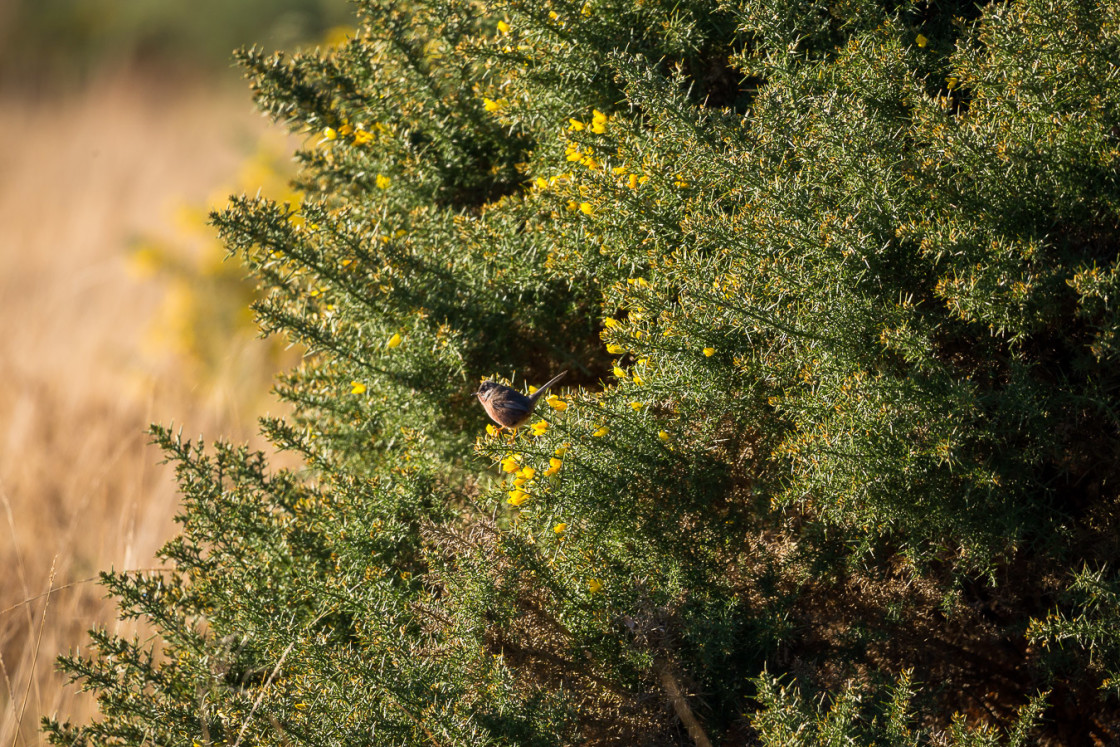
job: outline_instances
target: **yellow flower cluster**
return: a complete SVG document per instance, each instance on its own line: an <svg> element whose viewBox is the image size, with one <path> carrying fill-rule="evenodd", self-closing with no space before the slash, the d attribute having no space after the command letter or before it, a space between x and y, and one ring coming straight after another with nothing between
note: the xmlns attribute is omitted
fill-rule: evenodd
<svg viewBox="0 0 1120 747"><path fill-rule="evenodd" d="M601 166L594 156L594 152L590 149L585 150L575 143L569 143L565 149L565 156L567 161L578 163L585 166L590 170L598 170ZM584 125L575 120L570 120L574 123L578 123L581 130Z"/></svg>
<svg viewBox="0 0 1120 747"><path fill-rule="evenodd" d="M507 494L506 502L510 505L519 507L534 497L539 472L537 468L523 463L523 456L519 453L508 453L498 462L501 470L512 477ZM549 466L540 475L545 478L551 477L559 472L563 465L563 457L567 451L567 444L555 449L555 455L549 459ZM561 533L566 524L561 529L555 530L557 534Z"/></svg>
<svg viewBox="0 0 1120 747"><path fill-rule="evenodd" d="M596 109L594 108L590 131L597 134L602 134L606 132L606 126L608 122L608 116Z"/></svg>
<svg viewBox="0 0 1120 747"><path fill-rule="evenodd" d="M563 464L562 459L555 457L549 459L550 466L544 473L545 476L551 476L555 474L559 471Z"/></svg>

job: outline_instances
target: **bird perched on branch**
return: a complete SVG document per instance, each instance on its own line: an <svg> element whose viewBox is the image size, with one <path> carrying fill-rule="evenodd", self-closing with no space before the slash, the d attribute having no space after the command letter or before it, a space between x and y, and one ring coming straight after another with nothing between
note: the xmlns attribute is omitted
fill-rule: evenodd
<svg viewBox="0 0 1120 747"><path fill-rule="evenodd" d="M513 389L491 380L484 381L475 394L491 419L499 425L499 430L506 428L517 428L529 419L538 401L548 389L565 375L567 371L562 372L539 388L532 395L524 395Z"/></svg>

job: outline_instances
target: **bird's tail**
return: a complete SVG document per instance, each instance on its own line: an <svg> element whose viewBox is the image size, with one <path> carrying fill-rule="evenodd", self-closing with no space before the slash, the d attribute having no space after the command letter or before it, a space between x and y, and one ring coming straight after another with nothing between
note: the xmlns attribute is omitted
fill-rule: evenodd
<svg viewBox="0 0 1120 747"><path fill-rule="evenodd" d="M567 371L563 371L545 384L540 387L530 396L533 401L537 401L550 387L561 379L566 375Z"/></svg>

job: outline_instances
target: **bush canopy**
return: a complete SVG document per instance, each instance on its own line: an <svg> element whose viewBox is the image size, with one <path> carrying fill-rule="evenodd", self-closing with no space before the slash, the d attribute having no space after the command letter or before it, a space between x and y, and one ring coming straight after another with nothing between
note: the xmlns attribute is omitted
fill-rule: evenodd
<svg viewBox="0 0 1120 747"><path fill-rule="evenodd" d="M502 745L1085 744L1120 739L1120 405L1120 4L1113 0L1015 0L986 3L871 0L619 0L501 2L361 0L359 30L342 45L291 55L239 52L260 108L303 138L295 203L240 196L212 218L224 242L260 281L259 325L311 351L276 387L296 414L261 423L273 444L302 456L302 470L272 470L265 455L220 442L207 447L156 426L154 438L179 469L182 533L162 550L167 572L103 574L124 615L150 619L157 636L129 641L94 630L92 651L62 664L100 699L103 718L86 726L45 722L54 744ZM525 389L570 371L523 428L496 433L472 393L488 377Z"/></svg>

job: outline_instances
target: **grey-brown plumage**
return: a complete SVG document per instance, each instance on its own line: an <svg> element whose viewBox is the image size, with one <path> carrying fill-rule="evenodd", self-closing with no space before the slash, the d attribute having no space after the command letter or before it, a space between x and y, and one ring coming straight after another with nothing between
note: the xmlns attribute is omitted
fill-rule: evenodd
<svg viewBox="0 0 1120 747"><path fill-rule="evenodd" d="M565 375L566 371L562 372L539 388L532 395L524 395L513 389L491 380L484 381L475 394L491 419L500 426L500 429L509 428L516 428L529 419L538 401L548 389Z"/></svg>

